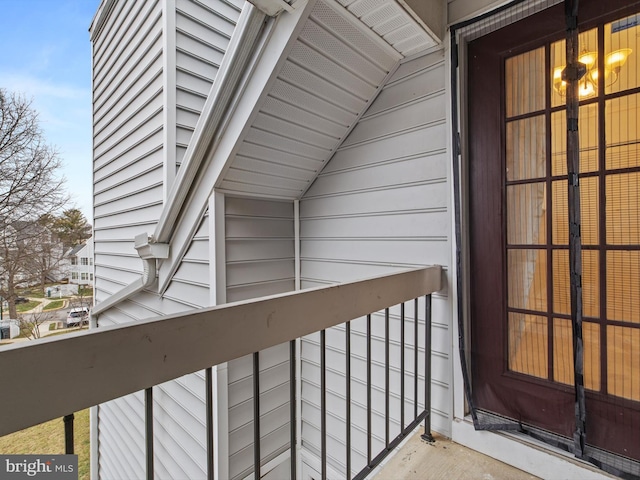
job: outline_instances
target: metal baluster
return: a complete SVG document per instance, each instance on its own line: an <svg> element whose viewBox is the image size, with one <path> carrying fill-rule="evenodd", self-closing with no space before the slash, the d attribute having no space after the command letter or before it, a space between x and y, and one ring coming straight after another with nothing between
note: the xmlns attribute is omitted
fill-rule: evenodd
<svg viewBox="0 0 640 480"><path fill-rule="evenodd" d="M65 444L65 454L69 455L74 454L74 413L63 417L64 426Z"/></svg>
<svg viewBox="0 0 640 480"><path fill-rule="evenodd" d="M389 363L390 363L389 352L389 308L386 308L385 311L385 448L389 449L389 404L390 400L389 383L389 372L390 368Z"/></svg>
<svg viewBox="0 0 640 480"><path fill-rule="evenodd" d="M400 362L401 378L401 383L400 388L401 392L400 421L400 431L404 433L405 421L404 409L405 407L405 327L405 306L404 301L400 306L400 315L401 325L400 332L401 354Z"/></svg>
<svg viewBox="0 0 640 480"><path fill-rule="evenodd" d="M425 430L421 438L432 443L434 439L431 433L431 344L432 346L431 337L432 309L432 299L431 295L426 295L425 298L425 377Z"/></svg>
<svg viewBox="0 0 640 480"><path fill-rule="evenodd" d="M255 352L253 355L253 394L254 416L254 479L259 480L260 476L261 451L260 450L260 405L259 396L260 392L259 375L260 368L259 359L259 352Z"/></svg>
<svg viewBox="0 0 640 480"><path fill-rule="evenodd" d="M418 416L417 410L418 408L418 297L414 301L414 421Z"/></svg>
<svg viewBox="0 0 640 480"><path fill-rule="evenodd" d="M145 389L145 432L146 454L146 476L147 480L154 480L154 444L153 421L153 392L152 387Z"/></svg>
<svg viewBox="0 0 640 480"><path fill-rule="evenodd" d="M296 463L297 445L297 435L296 431L297 427L296 394L296 343L293 339L290 343L290 407L290 451L291 455L290 460L290 464L291 468L290 473L290 478L293 480L297 478L297 467Z"/></svg>
<svg viewBox="0 0 640 480"><path fill-rule="evenodd" d="M320 333L320 357L321 379L321 471L322 469L321 476L322 480L327 480L327 466L326 437L327 433L326 428L326 331L322 330Z"/></svg>
<svg viewBox="0 0 640 480"><path fill-rule="evenodd" d="M346 480L351 480L351 331L350 322L346 322L345 327L345 339L346 345L345 349L346 363L345 369L346 383L346 473Z"/></svg>
<svg viewBox="0 0 640 480"><path fill-rule="evenodd" d="M372 434L371 409L371 315L367 314L367 326L366 330L367 344L367 415L367 465L371 465L372 457L372 442L371 438Z"/></svg>
<svg viewBox="0 0 640 480"><path fill-rule="evenodd" d="M206 407L206 426L207 448L207 480L214 480L214 441L213 418L213 384L212 367L210 367L205 370Z"/></svg>

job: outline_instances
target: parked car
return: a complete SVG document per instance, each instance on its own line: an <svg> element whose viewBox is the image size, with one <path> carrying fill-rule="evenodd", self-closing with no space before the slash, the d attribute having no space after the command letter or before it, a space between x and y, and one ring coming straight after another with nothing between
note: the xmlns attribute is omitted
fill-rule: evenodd
<svg viewBox="0 0 640 480"><path fill-rule="evenodd" d="M16 305L21 304L27 303L29 302L28 298L22 297L17 297L14 302Z"/></svg>
<svg viewBox="0 0 640 480"><path fill-rule="evenodd" d="M66 320L66 326L69 327L78 326L81 324L88 324L89 316L89 307L78 307L76 308L72 308L68 313Z"/></svg>

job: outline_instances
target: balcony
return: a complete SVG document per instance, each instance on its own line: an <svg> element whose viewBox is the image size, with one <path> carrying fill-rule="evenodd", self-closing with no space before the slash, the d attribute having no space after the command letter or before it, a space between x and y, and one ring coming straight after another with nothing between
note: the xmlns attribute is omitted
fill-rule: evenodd
<svg viewBox="0 0 640 480"><path fill-rule="evenodd" d="M320 438L317 451L322 478L327 478L331 465L327 458L327 393L326 330L339 325L344 333L344 378L347 430L343 432L345 468L339 475L355 479L367 477L386 456L423 421L430 437L430 391L431 355L423 355L431 349L431 294L441 289L442 267L432 266L364 280L255 299L113 327L104 327L32 343L5 347L0 353L0 378L4 387L0 392L0 436L90 407L139 391L145 391L146 478L154 478L153 392L155 386L193 372L205 370L206 385L211 386L213 366L247 355L253 355L253 419L260 416L260 365L260 352L273 346L290 342L290 445L295 452L300 445L298 426L301 417L297 404L296 339L319 332L320 398ZM351 324L356 318L365 328L366 368L361 373L365 385L354 382ZM207 388L206 409L208 477L213 479L215 450L212 409L212 388ZM254 472L264 472L266 462L260 451L260 422L254 422ZM361 425L351 415L356 394L351 389L356 386L366 386L366 395L359 388L357 402L367 410ZM383 331L384 359L372 356L372 330ZM391 356L399 357L399 382L390 382ZM384 420L383 434L373 435L372 418L382 412ZM301 476L296 454L289 461L291 479ZM365 432L365 444L351 437ZM391 324L398 327L396 332L391 331Z"/></svg>

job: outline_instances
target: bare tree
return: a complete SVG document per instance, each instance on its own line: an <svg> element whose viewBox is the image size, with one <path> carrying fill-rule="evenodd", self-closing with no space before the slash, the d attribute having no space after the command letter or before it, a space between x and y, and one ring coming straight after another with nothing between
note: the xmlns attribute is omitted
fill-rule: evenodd
<svg viewBox="0 0 640 480"><path fill-rule="evenodd" d="M55 148L47 144L40 128L36 111L32 108L31 101L20 95L0 88L0 295L8 301L11 319L17 317L15 302L17 295L17 286L33 280L33 246L38 244L37 237L42 234L42 228L33 228L43 216L56 215L68 201L64 188L64 178L57 176L61 166L61 161Z"/></svg>
<svg viewBox="0 0 640 480"><path fill-rule="evenodd" d="M36 339L41 338L42 335L40 329L43 324L55 320L55 313L45 311L39 310L41 311L35 311L31 313L20 315L18 319L21 332L23 334L29 339Z"/></svg>

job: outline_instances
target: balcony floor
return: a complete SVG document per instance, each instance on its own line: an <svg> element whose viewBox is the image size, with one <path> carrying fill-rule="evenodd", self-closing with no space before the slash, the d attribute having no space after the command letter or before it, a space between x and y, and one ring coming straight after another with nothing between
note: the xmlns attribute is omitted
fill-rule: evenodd
<svg viewBox="0 0 640 480"><path fill-rule="evenodd" d="M375 477L375 480L470 480L530 480L538 478L487 456L453 442L439 435L433 434L437 442L430 444L419 438L422 431L413 435L390 460L386 463Z"/></svg>

